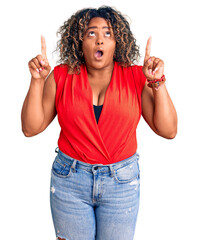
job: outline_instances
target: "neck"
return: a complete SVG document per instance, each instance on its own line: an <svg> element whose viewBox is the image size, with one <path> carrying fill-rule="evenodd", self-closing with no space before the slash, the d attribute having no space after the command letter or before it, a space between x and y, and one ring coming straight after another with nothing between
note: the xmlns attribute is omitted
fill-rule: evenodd
<svg viewBox="0 0 198 240"><path fill-rule="evenodd" d="M87 70L88 76L93 79L98 79L98 78L100 79L104 77L106 77L110 75L111 77L113 70L114 66L114 62L111 63L111 64L106 67L102 68L103 69L98 69L94 68L91 66L86 66Z"/></svg>

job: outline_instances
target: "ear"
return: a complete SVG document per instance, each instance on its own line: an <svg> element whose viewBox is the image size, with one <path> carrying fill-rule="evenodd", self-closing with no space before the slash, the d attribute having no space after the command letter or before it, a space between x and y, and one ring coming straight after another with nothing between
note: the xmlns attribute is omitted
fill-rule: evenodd
<svg viewBox="0 0 198 240"><path fill-rule="evenodd" d="M81 52L80 50L79 55L81 59L80 58L81 63L85 63L85 60L84 55L82 50Z"/></svg>
<svg viewBox="0 0 198 240"><path fill-rule="evenodd" d="M80 51L79 55L81 56L79 57L83 57L83 51Z"/></svg>

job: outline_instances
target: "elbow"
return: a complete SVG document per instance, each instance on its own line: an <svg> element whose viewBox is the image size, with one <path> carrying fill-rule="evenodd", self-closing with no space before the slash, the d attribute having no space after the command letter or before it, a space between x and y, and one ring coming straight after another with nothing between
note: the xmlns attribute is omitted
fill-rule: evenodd
<svg viewBox="0 0 198 240"><path fill-rule="evenodd" d="M33 135L29 129L28 131L28 129L25 125L23 121L21 123L21 127L22 133L23 133L25 137L32 137Z"/></svg>
<svg viewBox="0 0 198 240"><path fill-rule="evenodd" d="M166 124L163 123L163 125L161 124L154 124L155 128L157 134L162 137L167 139L171 139L170 140L175 138L177 134L177 121L178 120L174 121L170 123L170 122Z"/></svg>
<svg viewBox="0 0 198 240"><path fill-rule="evenodd" d="M37 135L30 132L23 128L22 127L22 131L25 137L31 137L35 135Z"/></svg>
<svg viewBox="0 0 198 240"><path fill-rule="evenodd" d="M159 129L160 128L155 127L155 132L160 136L167 139L171 139L170 140L175 138L177 134L177 125L175 125L171 127L170 126L167 128L164 127Z"/></svg>
<svg viewBox="0 0 198 240"><path fill-rule="evenodd" d="M175 138L177 134L177 131L172 131L174 132L171 132L167 138L167 139L171 139L170 140Z"/></svg>
<svg viewBox="0 0 198 240"><path fill-rule="evenodd" d="M29 124L26 124L23 120L21 124L22 128L22 131L25 137L32 137L38 134L44 130L42 127L42 125L38 127L37 125L37 128L34 124L33 126Z"/></svg>
<svg viewBox="0 0 198 240"><path fill-rule="evenodd" d="M28 129L22 126L22 131L25 137L32 137L40 133L41 131L42 130L38 130L36 131L32 129Z"/></svg>
<svg viewBox="0 0 198 240"><path fill-rule="evenodd" d="M161 136L165 138L170 140L175 138L177 134L177 128L175 128L173 129L168 131L162 134L160 134Z"/></svg>
<svg viewBox="0 0 198 240"><path fill-rule="evenodd" d="M177 120L173 125L170 132L169 133L169 138L167 139L174 139L176 137L177 133Z"/></svg>

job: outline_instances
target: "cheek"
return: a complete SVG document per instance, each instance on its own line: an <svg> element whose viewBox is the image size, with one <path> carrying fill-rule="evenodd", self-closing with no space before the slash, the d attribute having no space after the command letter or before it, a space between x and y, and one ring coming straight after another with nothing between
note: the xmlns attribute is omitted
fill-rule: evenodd
<svg viewBox="0 0 198 240"><path fill-rule="evenodd" d="M109 45L111 49L114 49L115 51L116 44L115 40L114 42L113 40Z"/></svg>
<svg viewBox="0 0 198 240"><path fill-rule="evenodd" d="M82 44L82 50L86 50L87 49L87 45L88 45L86 41L83 41Z"/></svg>
<svg viewBox="0 0 198 240"><path fill-rule="evenodd" d="M89 53L90 51L90 44L85 43L85 44L82 45L82 49L83 53Z"/></svg>
<svg viewBox="0 0 198 240"><path fill-rule="evenodd" d="M84 43L82 46L82 49L83 53L86 52L86 47Z"/></svg>
<svg viewBox="0 0 198 240"><path fill-rule="evenodd" d="M89 47L85 45L82 47L83 56L84 54L84 59L87 61L91 61L92 56L91 58L92 55Z"/></svg>
<svg viewBox="0 0 198 240"><path fill-rule="evenodd" d="M116 44L112 44L110 48L109 47L110 53L114 54L116 48Z"/></svg>

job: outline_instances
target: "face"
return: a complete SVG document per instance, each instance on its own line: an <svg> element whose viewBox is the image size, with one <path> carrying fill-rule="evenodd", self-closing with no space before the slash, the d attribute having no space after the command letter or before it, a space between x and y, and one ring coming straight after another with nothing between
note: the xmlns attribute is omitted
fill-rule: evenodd
<svg viewBox="0 0 198 240"><path fill-rule="evenodd" d="M85 60L87 66L97 69L101 69L109 66L112 65L113 61L113 56L115 51L116 43L112 28L107 22L105 19L97 17L98 18L92 18L85 32L83 39L83 43L82 48Z"/></svg>

